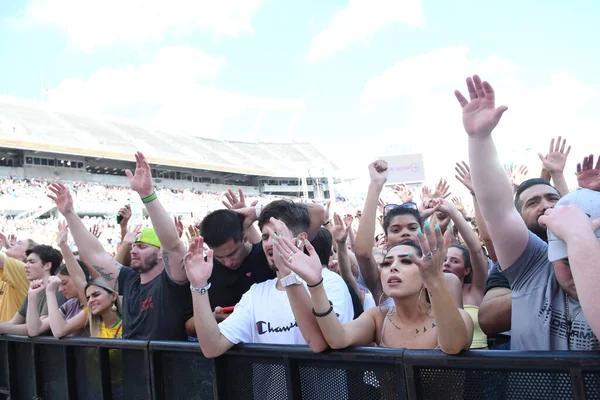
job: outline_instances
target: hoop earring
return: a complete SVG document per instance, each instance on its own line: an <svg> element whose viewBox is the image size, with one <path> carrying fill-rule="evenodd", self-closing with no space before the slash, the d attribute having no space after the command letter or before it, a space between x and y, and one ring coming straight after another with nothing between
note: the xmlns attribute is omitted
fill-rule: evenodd
<svg viewBox="0 0 600 400"><path fill-rule="evenodd" d="M114 302L111 308L112 311L115 312L117 311L116 303L115 305Z"/></svg>
<svg viewBox="0 0 600 400"><path fill-rule="evenodd" d="M422 288L419 293L418 302L418 310L421 311L422 311L421 300L422 294L425 289L425 287L423 284Z"/></svg>

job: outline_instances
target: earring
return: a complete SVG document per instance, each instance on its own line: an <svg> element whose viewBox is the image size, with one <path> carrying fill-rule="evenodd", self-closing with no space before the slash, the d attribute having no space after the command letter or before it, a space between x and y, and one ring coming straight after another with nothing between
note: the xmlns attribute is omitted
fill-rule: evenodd
<svg viewBox="0 0 600 400"><path fill-rule="evenodd" d="M112 311L115 312L117 311L116 303L115 305L114 302L111 308Z"/></svg>

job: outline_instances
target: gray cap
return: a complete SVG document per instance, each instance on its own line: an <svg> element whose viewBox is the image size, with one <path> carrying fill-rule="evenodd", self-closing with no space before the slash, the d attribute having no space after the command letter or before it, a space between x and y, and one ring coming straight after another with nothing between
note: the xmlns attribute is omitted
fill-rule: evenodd
<svg viewBox="0 0 600 400"><path fill-rule="evenodd" d="M567 194L558 201L555 207L571 205L576 205L586 214L592 219L600 218L600 192L593 191L588 189L579 188ZM566 243L558 238L548 228L548 258L550 262L552 262L567 258L568 256ZM598 239L600 239L600 230L596 230L595 234Z"/></svg>

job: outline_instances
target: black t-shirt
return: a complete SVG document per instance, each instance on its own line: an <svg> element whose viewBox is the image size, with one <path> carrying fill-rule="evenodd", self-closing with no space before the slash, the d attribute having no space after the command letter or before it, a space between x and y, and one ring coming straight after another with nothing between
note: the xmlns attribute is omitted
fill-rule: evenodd
<svg viewBox="0 0 600 400"><path fill-rule="evenodd" d="M360 300L360 298L354 289L348 283L347 285L352 301L354 313L354 318L352 319L356 319L364 312L364 308Z"/></svg>
<svg viewBox="0 0 600 400"><path fill-rule="evenodd" d="M189 283L182 285L177 284L170 279L165 271L146 284L141 284L139 274L128 267L122 267L118 278L119 292L123 297L123 339L154 340L187 341L188 336L185 330L185 323L193 314L192 301Z"/></svg>
<svg viewBox="0 0 600 400"><path fill-rule="evenodd" d="M498 262L492 266L492 270L489 275L486 282L485 293L492 289L499 288L506 288L511 289L510 284L508 280L500 270Z"/></svg>
<svg viewBox="0 0 600 400"><path fill-rule="evenodd" d="M212 310L217 306L224 307L235 306L239 301L244 293L248 291L253 284L263 282L276 277L276 273L270 268L261 243L253 244L251 251L238 269L234 270L226 267L215 259L214 261L212 274L210 280L211 286L209 290L209 298Z"/></svg>

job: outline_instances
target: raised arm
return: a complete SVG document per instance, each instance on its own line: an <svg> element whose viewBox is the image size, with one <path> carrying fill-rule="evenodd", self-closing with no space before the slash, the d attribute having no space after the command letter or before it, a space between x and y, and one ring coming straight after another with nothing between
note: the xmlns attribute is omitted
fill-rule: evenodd
<svg viewBox="0 0 600 400"><path fill-rule="evenodd" d="M544 157L540 152L538 155L543 164L543 168L548 171L554 185L562 196L564 196L570 192L564 175L564 171L567 159L571 149L570 145L565 151L566 139L563 139L559 136L555 146L555 139L551 140L549 153Z"/></svg>
<svg viewBox="0 0 600 400"><path fill-rule="evenodd" d="M193 307L195 328L199 344L205 357L210 358L214 358L219 356L235 345L221 334L219 327L216 321L211 308L207 290L205 291L199 290L208 286L208 280L211 275L213 267L213 251L208 249L205 260L204 251L204 243L202 237L197 237L190 245L189 252L185 255L184 260L185 269L192 288Z"/></svg>
<svg viewBox="0 0 600 400"><path fill-rule="evenodd" d="M47 196L55 202L60 213L64 216L81 255L98 273L105 281L114 287L120 271L121 265L114 260L105 250L102 245L98 240L85 226L79 217L74 211L73 206L73 200L69 191L65 185L61 183L54 183L48 187L51 193Z"/></svg>
<svg viewBox="0 0 600 400"><path fill-rule="evenodd" d="M448 214L454 223L468 248L472 266L472 282L470 291L475 291L480 295L479 299L483 298L485 290L485 286L488 275L488 264L487 259L482 249L479 239L469 224L462 215L451 202L445 199L440 199L440 210Z"/></svg>
<svg viewBox="0 0 600 400"><path fill-rule="evenodd" d="M546 225L548 229L567 245L567 253L568 259L566 263L572 273L582 311L588 323L596 336L600 336L600 309L598 305L600 301L600 294L597 289L600 284L600 243L595 233L600 229L600 218L592 220L578 207L574 205L568 205L546 210L545 215L540 218L539 222Z"/></svg>
<svg viewBox="0 0 600 400"><path fill-rule="evenodd" d="M337 244L337 250L338 262L340 274L346 283L356 292L360 299L363 305L365 294L359 289L358 284L351 270L351 264L346 242L350 231L353 228L349 225L345 226L340 216L336 213L334 213L334 225L331 233L333 238Z"/></svg>
<svg viewBox="0 0 600 400"><path fill-rule="evenodd" d="M503 113L507 110L506 106L495 107L495 94L490 84L482 81L476 74L473 78L467 78L467 85L469 92L470 102L457 90L455 94L463 110L463 123L468 136L469 156L474 189L483 216L485 220L500 263L503 269L513 264L522 254L528 244L528 230L523 220L515 208L513 202L513 190L500 161L491 133L498 123Z"/></svg>
<svg viewBox="0 0 600 400"><path fill-rule="evenodd" d="M375 235L375 226L377 218L377 208L379 197L388 178L388 168L387 163L383 160L377 160L369 165L370 182L362 215L356 237L355 252L362 275L368 288L375 296L382 291L380 279L380 274L375 260L372 254L373 242ZM378 296L374 298L378 301Z"/></svg>
<svg viewBox="0 0 600 400"><path fill-rule="evenodd" d="M307 283L314 313L312 319L316 321L323 337L329 346L334 349L338 349L353 346L366 346L374 341L376 326L373 316L373 310L379 311L378 307L365 312L357 319L342 325L334 310L334 306L328 298L323 285L322 267L320 262L297 262L294 260L290 263L285 264ZM278 238L275 245L279 252L283 251ZM308 242L307 249L314 251ZM313 256L318 260L318 256Z"/></svg>
<svg viewBox="0 0 600 400"><path fill-rule="evenodd" d="M48 310L48 322L53 334L56 338L61 338L79 330L85 326L87 318L87 314L82 310L75 316L67 321L59 307L56 296L56 292L60 284L60 278L53 276L48 279L48 285L46 288L46 295Z"/></svg>
<svg viewBox="0 0 600 400"><path fill-rule="evenodd" d="M184 284L188 282L183 263L183 257L185 253L185 247L171 218L156 196L152 182L150 165L145 157L141 152L135 154L136 160L136 167L135 174L128 170L126 172L129 179L131 188L138 193L142 200L150 217L154 229L161 243L164 265L168 275L173 282L180 284Z"/></svg>
<svg viewBox="0 0 600 400"><path fill-rule="evenodd" d="M87 304L85 293L85 289L87 282L85 274L76 259L68 244L68 226L63 222L59 222L57 242L63 256L63 258L69 274L72 278L74 284L77 289L78 298L81 304ZM47 292L48 288L46 288Z"/></svg>
<svg viewBox="0 0 600 400"><path fill-rule="evenodd" d="M409 253L409 257L419 268L419 272L427 288L431 302L432 311L438 331L438 342L441 350L448 354L456 354L463 350L468 350L471 345L473 334L473 323L470 317L465 311L458 308L447 286L442 267L450 240L450 231L443 236L438 225L432 230L429 224L425 224L425 234L419 230L419 244L423 252L423 256L419 258L414 254Z"/></svg>
<svg viewBox="0 0 600 400"><path fill-rule="evenodd" d="M230 188L224 195L228 201L221 201L225 207L230 210L242 209L247 208L245 196L243 190L240 188L238 191L239 198ZM246 237L248 242L254 244L259 243L262 239L261 235L256 226L253 224L246 228ZM251 203L251 207L255 207L258 203L258 199Z"/></svg>
<svg viewBox="0 0 600 400"><path fill-rule="evenodd" d="M130 264L130 259L131 247L135 240L136 235L138 234L143 225L139 224L132 227L129 227L126 234L124 236L115 256L115 260L121 264L127 266Z"/></svg>

